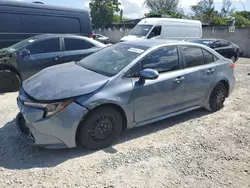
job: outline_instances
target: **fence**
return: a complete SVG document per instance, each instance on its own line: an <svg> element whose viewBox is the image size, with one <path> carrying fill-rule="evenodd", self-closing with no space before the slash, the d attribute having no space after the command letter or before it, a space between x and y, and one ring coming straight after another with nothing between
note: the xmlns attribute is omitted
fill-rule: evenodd
<svg viewBox="0 0 250 188"><path fill-rule="evenodd" d="M210 38L225 39L231 41L239 46L242 51L243 49L244 54L242 55L245 57L250 57L250 28L236 28L234 33L230 32L229 31L229 27L224 26L222 27L216 27L204 26L203 29L203 38ZM108 37L112 43L117 43L124 36L129 34L129 32L133 29L129 28L123 28L125 27L121 28L111 28L95 29L94 31L97 33L104 35Z"/></svg>

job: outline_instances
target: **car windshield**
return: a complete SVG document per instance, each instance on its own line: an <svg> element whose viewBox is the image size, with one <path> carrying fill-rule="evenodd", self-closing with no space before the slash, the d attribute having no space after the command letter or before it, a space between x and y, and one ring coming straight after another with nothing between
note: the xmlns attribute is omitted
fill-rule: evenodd
<svg viewBox="0 0 250 188"><path fill-rule="evenodd" d="M37 38L38 37L32 37L27 39L26 39L15 44L9 47L9 49L11 49L13 51L21 50L27 46L29 44L34 42Z"/></svg>
<svg viewBox="0 0 250 188"><path fill-rule="evenodd" d="M108 76L110 77L115 75L119 72L140 55L146 50L148 49L148 47L136 45L119 43L114 45L113 45L103 49L85 58L78 62L76 63L80 66L84 68L103 75Z"/></svg>
<svg viewBox="0 0 250 188"><path fill-rule="evenodd" d="M212 42L215 42L212 40L196 40L192 41L192 42L201 44L209 46Z"/></svg>
<svg viewBox="0 0 250 188"><path fill-rule="evenodd" d="M149 32L153 26L154 25L138 25L131 31L130 35L132 35L140 37L146 36Z"/></svg>

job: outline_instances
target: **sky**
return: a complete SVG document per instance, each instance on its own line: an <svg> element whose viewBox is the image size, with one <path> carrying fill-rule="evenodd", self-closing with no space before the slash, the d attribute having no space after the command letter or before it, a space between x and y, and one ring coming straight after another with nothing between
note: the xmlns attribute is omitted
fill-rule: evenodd
<svg viewBox="0 0 250 188"><path fill-rule="evenodd" d="M144 14L148 12L147 8L143 5L144 0L120 0L120 1L122 5L120 8L122 8L124 12L124 17L131 18L140 18L144 16ZM88 9L89 1L90 0L37 0L47 4L63 6L78 8L83 8ZM244 10L244 6L245 6L246 10L250 11L250 0L233 0L233 6L239 11L240 11ZM195 5L198 0L180 0L180 4L183 9L186 13L190 12L190 7L191 5ZM222 0L214 0L216 7L216 9L220 10ZM18 1L31 2L36 0L16 0Z"/></svg>

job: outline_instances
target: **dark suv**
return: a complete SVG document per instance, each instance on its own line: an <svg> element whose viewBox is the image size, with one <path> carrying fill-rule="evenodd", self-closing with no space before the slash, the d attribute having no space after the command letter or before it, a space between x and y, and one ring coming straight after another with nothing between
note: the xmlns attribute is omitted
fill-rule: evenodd
<svg viewBox="0 0 250 188"><path fill-rule="evenodd" d="M37 36L24 40L9 47L4 49L0 50L0 92L9 92L16 91L21 87L21 82L25 80L38 72L43 69L47 67L55 65L73 61L78 61L87 56L107 46L103 44L90 38L79 36L63 34L46 34Z"/></svg>
<svg viewBox="0 0 250 188"><path fill-rule="evenodd" d="M231 61L236 62L238 60L240 52L239 46L229 41L221 39L199 39L201 40L196 40L192 41L192 42L201 44L206 45L213 49L219 53L223 56L227 58L233 60Z"/></svg>

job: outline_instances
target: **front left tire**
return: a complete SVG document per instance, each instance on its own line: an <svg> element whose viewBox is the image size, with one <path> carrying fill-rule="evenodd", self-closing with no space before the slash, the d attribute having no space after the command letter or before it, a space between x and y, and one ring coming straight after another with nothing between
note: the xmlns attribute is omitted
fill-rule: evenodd
<svg viewBox="0 0 250 188"><path fill-rule="evenodd" d="M78 139L83 146L88 149L97 150L105 148L113 144L117 138L118 138L122 131L122 125L123 121L122 116L117 110L111 107L107 107L103 106L105 107L100 107L92 111L87 117L80 125L80 128L78 134Z"/></svg>
<svg viewBox="0 0 250 188"><path fill-rule="evenodd" d="M3 92L14 92L19 90L21 86L21 80L19 76L14 72L10 70L6 69L2 70L0 70L0 93Z"/></svg>

